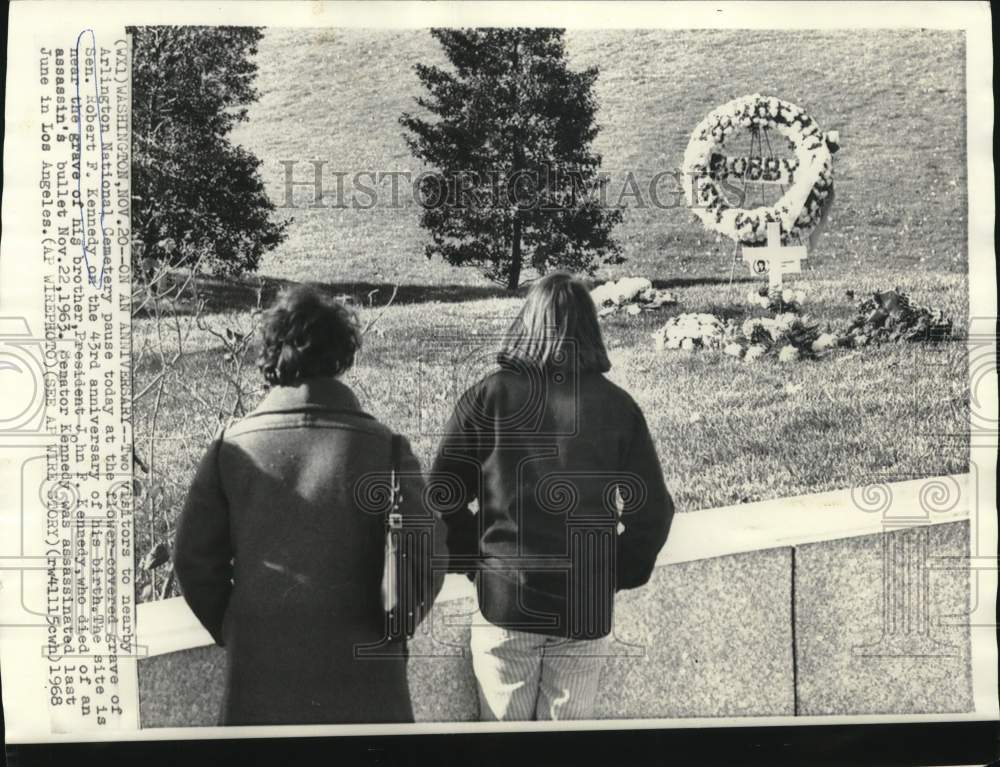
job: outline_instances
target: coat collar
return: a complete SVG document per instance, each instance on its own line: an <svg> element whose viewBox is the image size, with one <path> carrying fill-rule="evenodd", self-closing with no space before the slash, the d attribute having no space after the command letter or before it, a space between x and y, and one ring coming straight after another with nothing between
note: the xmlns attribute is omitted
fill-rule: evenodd
<svg viewBox="0 0 1000 767"><path fill-rule="evenodd" d="M266 413L308 411L320 410L349 412L366 417L372 417L363 411L359 401L350 388L338 380L330 377L316 377L307 379L294 386L276 386L271 389L254 411L254 415Z"/></svg>

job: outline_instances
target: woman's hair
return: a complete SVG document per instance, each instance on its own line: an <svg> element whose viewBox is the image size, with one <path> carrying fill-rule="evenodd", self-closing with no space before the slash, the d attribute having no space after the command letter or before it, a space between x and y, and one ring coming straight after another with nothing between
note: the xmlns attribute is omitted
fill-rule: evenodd
<svg viewBox="0 0 1000 767"><path fill-rule="evenodd" d="M262 317L262 344L259 367L268 385L291 386L306 378L324 376L338 376L350 368L361 345L361 335L354 312L339 302L326 296L313 286L299 285L283 291Z"/></svg>
<svg viewBox="0 0 1000 767"><path fill-rule="evenodd" d="M607 372L611 366L603 340L595 305L585 285L571 275L563 272L556 272L543 277L533 285L519 314L510 327L498 359L501 365L531 363L543 367L552 364L572 364L581 372Z"/></svg>

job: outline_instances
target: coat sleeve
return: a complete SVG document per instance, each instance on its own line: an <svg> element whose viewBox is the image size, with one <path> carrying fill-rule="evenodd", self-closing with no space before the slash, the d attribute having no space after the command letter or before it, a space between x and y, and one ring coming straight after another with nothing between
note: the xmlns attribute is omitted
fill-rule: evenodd
<svg viewBox="0 0 1000 767"><path fill-rule="evenodd" d="M222 489L218 467L218 459L222 444L221 438L214 441L202 459L190 488L176 527L174 554L174 572L184 597L192 611L218 644L223 645L222 626L232 587L232 552L228 504Z"/></svg>
<svg viewBox="0 0 1000 767"><path fill-rule="evenodd" d="M483 404L479 386L464 393L446 426L429 478L433 486L429 495L444 521L446 529L446 543L450 572L462 572L472 577L480 553L479 540L479 518L470 508L470 503L480 498L482 461L484 456Z"/></svg>
<svg viewBox="0 0 1000 767"><path fill-rule="evenodd" d="M624 529L618 537L616 585L618 589L630 589L644 585L650 578L658 555L667 538L674 513L674 504L665 484L660 462L644 416L636 405L636 410L631 440L625 455L622 468L638 486L625 494L621 520Z"/></svg>
<svg viewBox="0 0 1000 767"><path fill-rule="evenodd" d="M412 585L411 592L403 598L410 601L417 619L414 627L426 616L443 585L445 571L441 569L433 570L431 560L434 554L436 540L443 540L445 536L444 524L440 514L426 501L425 484L419 461L413 453L409 441L402 437L400 451L400 511L403 516L404 531L409 533L408 543L403 548L407 555L402 564L407 570L404 581Z"/></svg>

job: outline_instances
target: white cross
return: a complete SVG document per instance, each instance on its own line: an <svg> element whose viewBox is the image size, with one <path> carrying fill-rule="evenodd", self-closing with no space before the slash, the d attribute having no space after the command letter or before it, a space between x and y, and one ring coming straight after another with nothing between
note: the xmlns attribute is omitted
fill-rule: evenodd
<svg viewBox="0 0 1000 767"><path fill-rule="evenodd" d="M781 289L783 274L801 273L801 261L807 258L806 246L781 246L779 223L769 223L767 227L768 245L743 247L743 260L747 262L752 273L757 274L768 274L770 290Z"/></svg>

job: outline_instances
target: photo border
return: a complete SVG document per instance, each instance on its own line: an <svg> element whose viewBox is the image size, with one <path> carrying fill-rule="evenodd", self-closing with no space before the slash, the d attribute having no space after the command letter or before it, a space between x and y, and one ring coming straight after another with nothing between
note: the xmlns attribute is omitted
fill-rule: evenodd
<svg viewBox="0 0 1000 767"><path fill-rule="evenodd" d="M871 3L849 2L832 4L778 3L534 3L402 3L388 2L212 4L184 1L170 4L153 2L139 4L114 1L90 4L48 3L41 6L48 19L100 5L103 14L122 17L122 25L235 23L265 26L425 28L436 25L506 25L514 14L519 25L604 29L664 27L682 29L697 28L844 29L844 18L865 19L851 28L900 27L902 18L918 18L922 28L966 29L967 148L968 172L968 273L991 273L995 229L991 143L993 130L992 53L984 34L989 8L980 3ZM782 754L780 743L790 737L796 740L828 739L834 743L852 740L863 750L872 737L885 738L882 742L920 744L927 755L943 753L940 726L967 733L968 745L976 744L976 755L986 753L986 741L993 745L986 758L996 757L996 717L956 717L962 724L944 725L942 715L874 716L847 715L843 717L808 717L808 722L785 728L779 718L739 719L737 727L713 720L610 720L602 735L613 739L641 731L658 734L644 739L659 746L683 730L703 749L698 760L722 752L731 737L748 746L769 742ZM234 737L271 738L278 734L342 744L353 739L337 737L344 728L359 728L350 749L359 755L364 744L387 743L383 751L408 764L400 738L462 732L441 742L444 749L455 750L460 738L476 733L596 732L593 723L517 723L454 723L402 725L330 725L248 728L165 728L115 733L135 741L168 741L176 735L230 742ZM996 318L996 282L970 280L970 312L973 317ZM996 510L995 488L985 480L996 461L996 444L970 445L972 465L987 468L979 474L983 500ZM37 10L26 11L27 2L13 4L10 26L27 24ZM51 743L88 741L87 735L48 736ZM996 594L997 570L985 570L986 586ZM579 753L592 749L579 737L569 750ZM985 539L997 543L996 518ZM996 626L978 629L981 644L987 630L996 637ZM25 747L17 758L26 763L31 749ZM996 645L989 660L996 671ZM690 731L708 727L708 732L690 736ZM277 746L292 747L284 738ZM389 738L387 728L400 735ZM611 754L622 756L617 746Z"/></svg>

